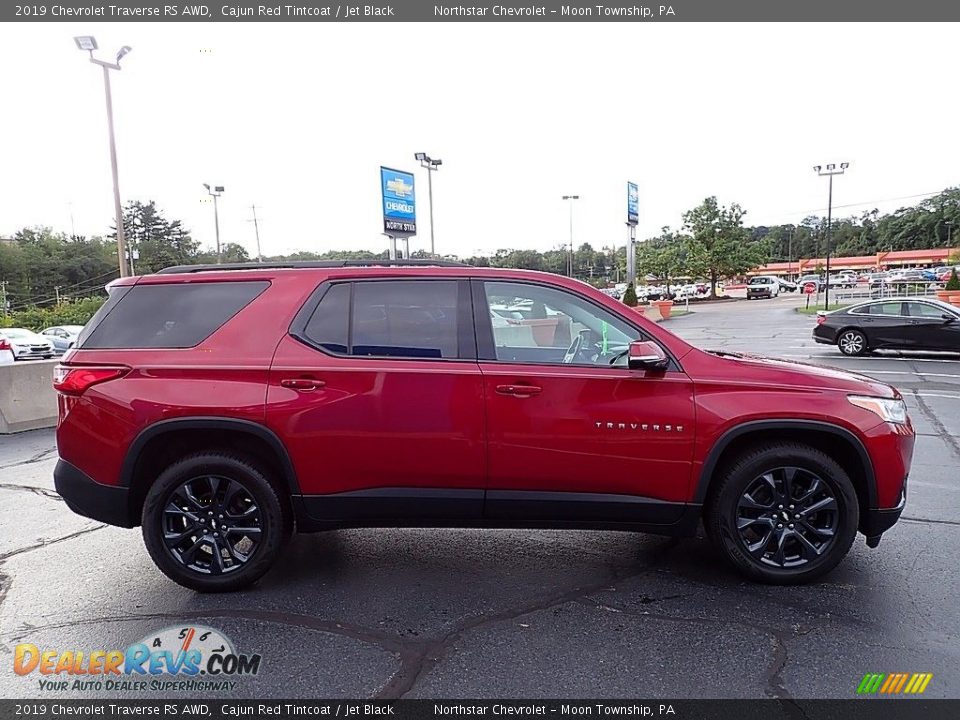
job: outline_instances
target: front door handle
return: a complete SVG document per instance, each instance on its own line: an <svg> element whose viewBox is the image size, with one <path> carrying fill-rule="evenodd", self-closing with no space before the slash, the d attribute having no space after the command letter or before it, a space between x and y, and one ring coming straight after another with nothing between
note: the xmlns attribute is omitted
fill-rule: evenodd
<svg viewBox="0 0 960 720"><path fill-rule="evenodd" d="M527 397L536 395L542 392L542 388L537 386L518 384L506 384L496 386L496 392L500 394L521 397Z"/></svg>
<svg viewBox="0 0 960 720"><path fill-rule="evenodd" d="M281 386L300 391L310 391L324 387L325 382L321 380L310 378L287 378L280 381Z"/></svg>

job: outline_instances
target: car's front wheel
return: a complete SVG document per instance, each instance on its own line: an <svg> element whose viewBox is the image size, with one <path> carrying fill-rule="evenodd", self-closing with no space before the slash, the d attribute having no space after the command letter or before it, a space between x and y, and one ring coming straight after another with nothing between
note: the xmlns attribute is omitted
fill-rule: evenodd
<svg viewBox="0 0 960 720"><path fill-rule="evenodd" d="M188 456L166 468L149 489L142 510L142 532L147 549L158 568L171 579L184 587L203 592L235 591L256 582L274 563L290 530L290 515L276 489L261 470L245 458L226 452L207 452Z"/></svg>
<svg viewBox="0 0 960 720"><path fill-rule="evenodd" d="M854 329L846 329L840 333L837 339L837 344L838 348L844 355L851 356L857 356L865 354L868 350L867 338L861 331Z"/></svg>
<svg viewBox="0 0 960 720"><path fill-rule="evenodd" d="M709 536L728 561L740 572L751 579L772 584L797 584L810 581L832 570L848 552L857 531L859 511L855 490L847 473L827 454L806 445L785 442L765 444L742 454L728 464L712 489L703 520Z"/></svg>

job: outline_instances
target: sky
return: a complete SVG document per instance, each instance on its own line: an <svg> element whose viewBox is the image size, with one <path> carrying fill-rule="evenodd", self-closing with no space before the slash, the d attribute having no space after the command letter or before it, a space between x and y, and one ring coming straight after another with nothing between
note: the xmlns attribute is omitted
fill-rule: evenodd
<svg viewBox="0 0 960 720"><path fill-rule="evenodd" d="M410 249L430 249L426 177L412 155L420 150L444 161L433 180L436 252L464 256L505 248L546 250L570 241L569 206L560 196L579 194L573 208L573 239L599 248L625 244L626 181L640 185L640 239L682 224L682 214L709 196L745 207L749 225L797 222L810 213L826 213L827 183L811 167L849 161L848 173L835 179L834 201L840 216L874 208L889 212L960 182L960 96L955 91L955 27L949 24L365 23L188 24L79 22L5 25L0 35L0 237L37 224L89 236L109 233L113 204L101 70L74 46L73 35L94 34L106 59L124 44L134 48L112 79L122 200L154 201L168 219L181 219L203 245L214 246L213 210L202 183L226 186L219 204L222 242L237 242L256 254L251 205L257 205L263 254L340 249L383 249L379 165L416 171L419 232Z"/></svg>

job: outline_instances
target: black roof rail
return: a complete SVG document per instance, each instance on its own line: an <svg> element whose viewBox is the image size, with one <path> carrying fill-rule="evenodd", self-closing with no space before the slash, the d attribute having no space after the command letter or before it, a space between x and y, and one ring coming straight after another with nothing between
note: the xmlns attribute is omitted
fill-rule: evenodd
<svg viewBox="0 0 960 720"><path fill-rule="evenodd" d="M236 263L184 265L172 266L159 270L154 274L173 274L231 270L326 268L369 267L433 266L440 267L470 267L466 263L445 260L423 259L395 260L366 259L350 260L269 262L261 263L256 262Z"/></svg>

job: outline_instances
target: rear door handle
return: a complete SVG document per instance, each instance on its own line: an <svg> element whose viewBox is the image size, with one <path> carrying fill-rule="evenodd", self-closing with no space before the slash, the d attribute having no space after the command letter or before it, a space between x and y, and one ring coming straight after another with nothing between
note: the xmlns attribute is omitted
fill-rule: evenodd
<svg viewBox="0 0 960 720"><path fill-rule="evenodd" d="M509 395L521 397L527 397L538 394L542 392L542 388L537 386L527 385L522 385L506 384L495 387L498 394Z"/></svg>
<svg viewBox="0 0 960 720"><path fill-rule="evenodd" d="M325 382L321 380L310 378L287 378L280 381L281 386L300 391L311 391L325 386Z"/></svg>

